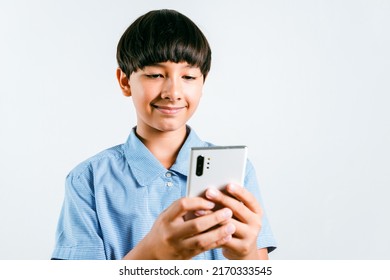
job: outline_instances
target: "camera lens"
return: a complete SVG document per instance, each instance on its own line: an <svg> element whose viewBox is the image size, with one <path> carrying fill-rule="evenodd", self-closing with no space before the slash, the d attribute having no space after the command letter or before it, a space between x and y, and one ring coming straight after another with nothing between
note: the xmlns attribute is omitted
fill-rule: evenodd
<svg viewBox="0 0 390 280"><path fill-rule="evenodd" d="M204 157L200 155L197 157L196 170L196 175L198 176L202 176L203 172L204 162Z"/></svg>

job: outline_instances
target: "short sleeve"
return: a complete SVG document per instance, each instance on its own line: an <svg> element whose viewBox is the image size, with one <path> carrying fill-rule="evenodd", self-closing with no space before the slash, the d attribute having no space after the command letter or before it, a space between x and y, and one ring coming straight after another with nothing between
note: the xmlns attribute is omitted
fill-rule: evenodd
<svg viewBox="0 0 390 280"><path fill-rule="evenodd" d="M260 188L257 179L256 173L254 167L248 159L246 170L246 175L244 185L256 198L259 202L263 210L262 227L260 233L258 237L257 244L258 248L267 248L269 253L270 252L276 249L276 242L271 229L266 212L262 198Z"/></svg>
<svg viewBox="0 0 390 280"><path fill-rule="evenodd" d="M85 172L77 175L70 173L66 179L65 195L63 204L57 227L56 236L56 244L51 259L106 259L103 241L101 237L101 231L96 212L96 204L92 184L92 174L87 174L90 172Z"/></svg>

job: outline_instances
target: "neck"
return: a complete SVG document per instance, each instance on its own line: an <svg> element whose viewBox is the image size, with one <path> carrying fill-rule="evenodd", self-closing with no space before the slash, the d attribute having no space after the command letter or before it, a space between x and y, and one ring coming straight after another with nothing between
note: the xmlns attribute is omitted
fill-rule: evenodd
<svg viewBox="0 0 390 280"><path fill-rule="evenodd" d="M185 141L187 134L186 126L174 131L164 132L159 131L155 130L147 130L140 128L137 125L136 133L138 137L143 143L150 151L160 162L167 170L175 163L176 159L181 147Z"/></svg>

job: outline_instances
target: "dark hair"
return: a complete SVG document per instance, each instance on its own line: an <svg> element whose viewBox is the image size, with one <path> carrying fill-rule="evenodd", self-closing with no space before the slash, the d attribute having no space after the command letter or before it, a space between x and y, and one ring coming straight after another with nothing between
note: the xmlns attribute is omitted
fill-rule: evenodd
<svg viewBox="0 0 390 280"><path fill-rule="evenodd" d="M164 9L160 10L151 11L141 16L132 23L123 34L117 46L117 61L120 69L130 78L131 73L150 65L157 63L169 61L177 63L182 62L186 62L191 65L199 67L204 77L206 77L210 69L211 63L211 50L206 38L199 28L187 17L177 11Z"/></svg>

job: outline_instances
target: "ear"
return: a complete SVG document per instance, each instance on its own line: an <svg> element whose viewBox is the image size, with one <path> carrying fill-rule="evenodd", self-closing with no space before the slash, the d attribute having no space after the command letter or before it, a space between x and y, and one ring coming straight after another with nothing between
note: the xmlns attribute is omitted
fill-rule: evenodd
<svg viewBox="0 0 390 280"><path fill-rule="evenodd" d="M131 96L131 92L129 82L129 80L125 73L119 68L117 68L116 72L116 76L120 87L124 96L129 97Z"/></svg>

